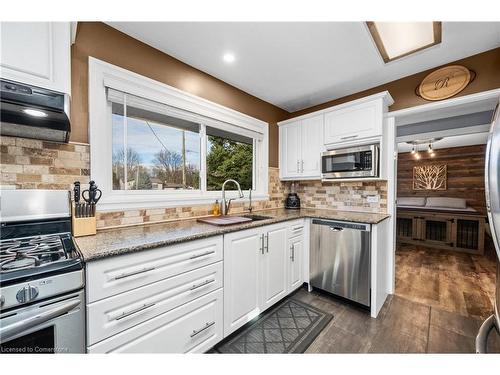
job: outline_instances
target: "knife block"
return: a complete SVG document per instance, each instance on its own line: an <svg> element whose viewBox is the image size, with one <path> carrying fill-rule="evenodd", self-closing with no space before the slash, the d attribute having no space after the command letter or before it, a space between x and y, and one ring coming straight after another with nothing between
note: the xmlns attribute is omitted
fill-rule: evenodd
<svg viewBox="0 0 500 375"><path fill-rule="evenodd" d="M90 217L85 217L77 218L75 214L75 205L76 204L72 203L72 233L74 237L79 237L91 235L96 235L96 216Z"/></svg>

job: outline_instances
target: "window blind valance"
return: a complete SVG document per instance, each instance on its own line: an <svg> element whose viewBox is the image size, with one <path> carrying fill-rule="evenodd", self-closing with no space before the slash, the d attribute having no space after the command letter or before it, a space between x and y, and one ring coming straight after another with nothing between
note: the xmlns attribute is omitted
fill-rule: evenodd
<svg viewBox="0 0 500 375"><path fill-rule="evenodd" d="M145 111L158 113L163 115L201 124L226 132L234 133L246 138L250 138L260 140L264 137L263 133L258 132L239 126L205 116L186 110L174 107L167 104L144 98L107 86L106 83L111 84L105 81L108 101L126 106ZM135 112L130 110L130 114ZM141 111L135 111L137 113Z"/></svg>

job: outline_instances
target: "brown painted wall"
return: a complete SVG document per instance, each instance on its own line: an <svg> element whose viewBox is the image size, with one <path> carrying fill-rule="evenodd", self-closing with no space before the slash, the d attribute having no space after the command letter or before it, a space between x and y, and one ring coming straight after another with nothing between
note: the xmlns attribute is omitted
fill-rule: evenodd
<svg viewBox="0 0 500 375"><path fill-rule="evenodd" d="M72 97L71 118L72 126L71 141L88 143L88 57L91 56L145 76L241 112L269 123L269 140L270 144L269 157L269 166L278 167L278 131L276 122L284 119L288 116L287 112L188 65L116 30L105 24L98 22L79 22L76 41L72 48Z"/></svg>
<svg viewBox="0 0 500 375"><path fill-rule="evenodd" d="M357 93L302 110L291 113L288 118L295 117L370 95L384 91L389 91L395 102L389 109L392 111L429 103L415 94L415 89L426 75L440 66L409 76ZM455 64L463 65L477 73L476 78L456 97L498 88L500 87L500 48L497 48L453 62L443 65L443 66Z"/></svg>
<svg viewBox="0 0 500 375"><path fill-rule="evenodd" d="M409 196L420 196L433 197L437 196L463 198L467 199L468 205L485 214L486 213L485 204L484 176L485 154L486 145L475 145L473 146L439 149L435 150L436 155L433 159L425 152L419 152L422 157L418 162L411 153L400 153L398 158L397 193L398 197ZM414 191L412 188L412 175L414 166L433 163L440 164L447 164L447 190L443 191Z"/></svg>
<svg viewBox="0 0 500 375"><path fill-rule="evenodd" d="M88 143L88 57L91 56L132 71L236 110L269 123L269 166L278 167L278 129L275 122L301 115L386 90L390 92L396 103L389 109L394 110L429 103L415 95L414 90L426 74L435 68L357 93L296 112L290 113L242 91L153 48L100 22L79 22L76 41L72 48L72 109L71 114L72 128L71 141ZM466 95L500 87L500 48L489 51L454 62L468 67L477 72L477 77L460 95Z"/></svg>

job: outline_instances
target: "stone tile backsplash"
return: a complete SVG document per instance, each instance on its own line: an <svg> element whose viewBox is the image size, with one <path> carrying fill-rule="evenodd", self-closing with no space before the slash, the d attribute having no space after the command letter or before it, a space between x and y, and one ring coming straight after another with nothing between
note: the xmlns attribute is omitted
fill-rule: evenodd
<svg viewBox="0 0 500 375"><path fill-rule="evenodd" d="M301 207L308 208L372 212L383 213L387 212L387 181L343 182L301 181L296 184L296 191L301 200ZM369 196L378 197L378 203L373 203L367 202Z"/></svg>
<svg viewBox="0 0 500 375"><path fill-rule="evenodd" d="M1 171L0 186L21 189L71 189L73 181L78 180L84 184L89 182L90 174L90 163L89 144L66 144L11 137L1 137L0 145L1 149L0 157ZM296 183L296 190L301 200L301 206L305 208L313 208L386 213L387 207L387 181L369 182L336 182L302 181ZM199 217L210 215L213 204L208 205L193 205L176 207L104 212L98 212L97 217L98 229ZM257 201L253 203L254 210L278 208L283 207L286 196L290 190L290 182L280 182L278 168L269 167L269 191L270 199L266 201ZM248 204L236 201L232 203L231 213L247 212ZM377 203L370 203L366 200L368 196L375 196L379 198Z"/></svg>
<svg viewBox="0 0 500 375"><path fill-rule="evenodd" d="M0 186L5 187L14 187L20 189L71 189L73 181L78 180L84 183L88 183L90 174L89 146L84 144L67 144L3 136L0 139L0 168L1 173Z"/></svg>

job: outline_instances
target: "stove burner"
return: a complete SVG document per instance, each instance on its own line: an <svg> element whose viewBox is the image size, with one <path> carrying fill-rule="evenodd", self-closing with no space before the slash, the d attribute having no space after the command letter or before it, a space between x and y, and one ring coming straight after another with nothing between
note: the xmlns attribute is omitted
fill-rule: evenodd
<svg viewBox="0 0 500 375"><path fill-rule="evenodd" d="M1 263L1 270L11 270L24 268L28 268L36 266L40 264L40 262L36 257L32 256L25 256L21 254L23 253L18 253L15 257L14 259L5 261Z"/></svg>
<svg viewBox="0 0 500 375"><path fill-rule="evenodd" d="M38 267L63 260L68 258L59 235L51 235L47 236L37 236L23 239L7 240L0 241L0 273L12 271L21 269Z"/></svg>
<svg viewBox="0 0 500 375"><path fill-rule="evenodd" d="M11 248L20 246L21 242L21 241L14 240L11 240L7 241L1 241L0 244L0 253L1 253L5 250L7 250Z"/></svg>

